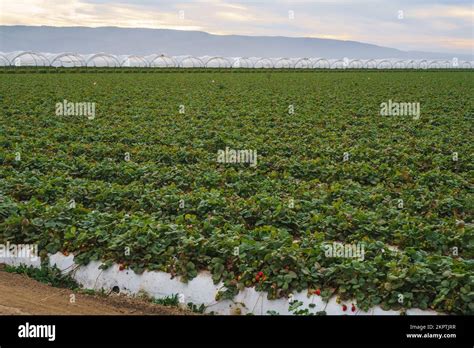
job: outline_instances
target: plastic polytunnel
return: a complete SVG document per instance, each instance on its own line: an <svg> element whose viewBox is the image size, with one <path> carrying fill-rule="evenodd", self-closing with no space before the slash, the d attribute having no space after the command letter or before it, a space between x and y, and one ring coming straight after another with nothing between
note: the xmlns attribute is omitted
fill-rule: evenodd
<svg viewBox="0 0 474 348"><path fill-rule="evenodd" d="M391 69L392 67L392 62L389 60L383 59L385 60L379 60L377 63L377 69Z"/></svg>
<svg viewBox="0 0 474 348"><path fill-rule="evenodd" d="M28 51L17 51L8 53L0 52L0 67L17 66L36 66L67 67L106 67L175 68L222 68L293 69L417 69L454 69L458 68L469 69L474 68L474 62L470 61L439 59L434 60L389 58L383 59L366 59L350 58L328 59L321 57L303 57L299 58L283 57L274 58L266 57L239 57L205 56L198 57L189 55L175 56L170 56L163 54L154 54L146 56L134 55L117 55L102 53L84 55L70 52L60 53L44 53Z"/></svg>
<svg viewBox="0 0 474 348"><path fill-rule="evenodd" d="M96 53L98 54L89 55L85 57L86 61L86 66L89 67L120 67L121 65L119 60L117 56L109 54L103 53Z"/></svg>
<svg viewBox="0 0 474 348"><path fill-rule="evenodd" d="M344 60L340 59L332 59L330 60L329 61L331 70L332 69L343 69L347 67L346 63Z"/></svg>
<svg viewBox="0 0 474 348"><path fill-rule="evenodd" d="M456 64L457 65L459 64L456 60L456 63L455 63L452 61L446 60L444 60L440 62L441 67L445 69L454 68Z"/></svg>
<svg viewBox="0 0 474 348"><path fill-rule="evenodd" d="M9 54L8 58L10 65L19 66L49 66L50 64L49 60L44 54L40 53L33 52L27 51L21 52L13 52Z"/></svg>
<svg viewBox="0 0 474 348"><path fill-rule="evenodd" d="M273 62L271 59L267 58L259 58L254 64L254 68L273 68L274 66Z"/></svg>
<svg viewBox="0 0 474 348"><path fill-rule="evenodd" d="M55 67L81 67L86 65L86 63L84 59L81 55L73 53L60 53L62 54L57 54L53 55L49 58L50 62L50 66Z"/></svg>
<svg viewBox="0 0 474 348"><path fill-rule="evenodd" d="M135 55L127 55L129 56L124 56L120 57L120 66L125 67L148 67L148 61L144 58L146 57Z"/></svg>
<svg viewBox="0 0 474 348"><path fill-rule="evenodd" d="M452 64L452 62L444 60L439 60L441 61L432 60L434 61L430 61L428 65L428 68L433 69L431 68L442 69L450 68Z"/></svg>
<svg viewBox="0 0 474 348"><path fill-rule="evenodd" d="M251 57L249 58L248 58L252 63L251 67L254 68L255 68L255 66L257 62L258 61L262 59L259 57Z"/></svg>
<svg viewBox="0 0 474 348"><path fill-rule="evenodd" d="M274 60L273 67L276 68L286 68L286 69L295 67L294 66L294 62L289 58L277 58Z"/></svg>
<svg viewBox="0 0 474 348"><path fill-rule="evenodd" d="M375 69L377 66L377 62L373 59L363 60L363 68L366 69Z"/></svg>
<svg viewBox="0 0 474 348"><path fill-rule="evenodd" d="M294 62L293 67L297 69L308 69L312 68L313 63L310 58L296 58Z"/></svg>
<svg viewBox="0 0 474 348"><path fill-rule="evenodd" d="M200 58L192 56L177 56L179 57L175 57L178 63L178 67L183 68L201 68L206 67L204 63Z"/></svg>
<svg viewBox="0 0 474 348"><path fill-rule="evenodd" d="M357 59L352 59L354 60L349 60L348 65L347 67L350 68L354 69L355 68L359 69L363 68L363 63L362 61Z"/></svg>
<svg viewBox="0 0 474 348"><path fill-rule="evenodd" d="M406 64L404 60L397 60L399 61L395 61L392 65L392 68L395 69L402 69L406 68Z"/></svg>
<svg viewBox="0 0 474 348"><path fill-rule="evenodd" d="M153 55L145 57L147 59L149 68L150 67L163 68L171 68L178 67L178 63L176 59L173 57L168 56L164 54L153 54Z"/></svg>
<svg viewBox="0 0 474 348"><path fill-rule="evenodd" d="M418 69L427 69L429 65L429 62L426 60L419 60L415 61L415 67Z"/></svg>
<svg viewBox="0 0 474 348"><path fill-rule="evenodd" d="M245 57L238 57L240 58L235 58L232 67L235 68L253 68L254 63L251 58Z"/></svg>
<svg viewBox="0 0 474 348"><path fill-rule="evenodd" d="M0 66L9 66L10 64L10 62L6 54L0 52Z"/></svg>
<svg viewBox="0 0 474 348"><path fill-rule="evenodd" d="M312 68L321 69L327 69L331 67L330 61L324 58L316 58L313 63Z"/></svg>
<svg viewBox="0 0 474 348"><path fill-rule="evenodd" d="M233 65L233 60L229 58L221 57L203 57L203 59L202 59L204 63L206 68L231 68Z"/></svg>

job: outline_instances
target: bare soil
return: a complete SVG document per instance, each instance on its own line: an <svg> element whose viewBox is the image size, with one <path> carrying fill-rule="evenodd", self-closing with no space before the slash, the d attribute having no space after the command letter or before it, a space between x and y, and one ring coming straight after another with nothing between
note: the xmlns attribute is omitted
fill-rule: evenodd
<svg viewBox="0 0 474 348"><path fill-rule="evenodd" d="M0 315L191 315L195 313L174 307L170 307L154 304L144 299L112 293L107 295L97 294L90 295L68 289L56 288L39 282L24 275L4 272L0 269ZM75 302L71 301L71 294L74 294Z"/></svg>

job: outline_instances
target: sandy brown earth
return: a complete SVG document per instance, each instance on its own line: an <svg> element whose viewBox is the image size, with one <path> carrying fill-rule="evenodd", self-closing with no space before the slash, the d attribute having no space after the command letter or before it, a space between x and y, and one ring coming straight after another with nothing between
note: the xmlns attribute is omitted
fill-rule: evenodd
<svg viewBox="0 0 474 348"><path fill-rule="evenodd" d="M108 295L90 295L68 289L56 288L39 282L20 274L8 273L0 270L0 315L154 315L185 315L194 313L178 309L174 307L170 307L153 304L146 300L112 293ZM71 304L71 294L75 295L75 302Z"/></svg>

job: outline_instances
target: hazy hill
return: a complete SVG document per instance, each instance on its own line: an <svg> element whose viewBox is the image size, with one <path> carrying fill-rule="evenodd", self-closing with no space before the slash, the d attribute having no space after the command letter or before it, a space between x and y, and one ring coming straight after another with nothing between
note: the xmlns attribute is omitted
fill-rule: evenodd
<svg viewBox="0 0 474 348"><path fill-rule="evenodd" d="M229 35L213 35L208 33L196 31L185 31L162 29L151 29L104 27L97 28L79 27L17 26L0 26L0 51L7 52L11 51L26 50L54 53L59 52L75 52L85 54L90 53L105 52L115 54L131 54L146 55L154 53L162 53L170 55L197 55L281 57L313 57L340 58L344 57L365 59L372 58L413 58L436 59L450 59L455 56L463 60L473 60L470 55L453 55L438 53L416 52L408 52L386 47L352 41L333 40L329 39L251 36Z"/></svg>

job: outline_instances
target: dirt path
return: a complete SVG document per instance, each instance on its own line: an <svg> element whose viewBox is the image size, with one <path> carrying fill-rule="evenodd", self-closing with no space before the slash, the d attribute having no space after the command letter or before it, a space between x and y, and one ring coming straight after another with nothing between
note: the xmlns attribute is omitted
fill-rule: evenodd
<svg viewBox="0 0 474 348"><path fill-rule="evenodd" d="M193 313L181 310L174 307L169 307L153 304L141 299L133 298L123 295L112 294L108 296L82 294L68 289L56 288L36 281L23 275L4 272L0 270L0 315L78 315L82 314L95 315L144 315L148 314L169 315L184 315ZM71 294L75 295L75 302L71 304Z"/></svg>

